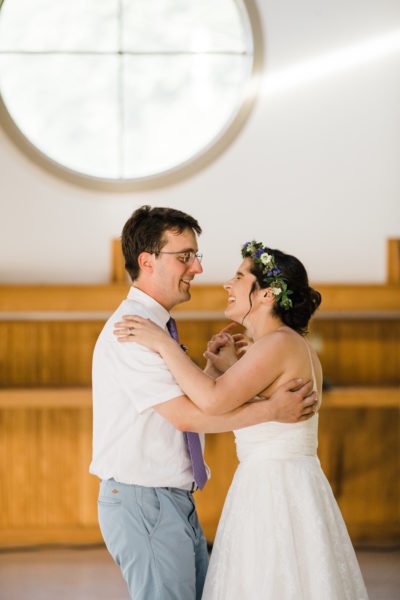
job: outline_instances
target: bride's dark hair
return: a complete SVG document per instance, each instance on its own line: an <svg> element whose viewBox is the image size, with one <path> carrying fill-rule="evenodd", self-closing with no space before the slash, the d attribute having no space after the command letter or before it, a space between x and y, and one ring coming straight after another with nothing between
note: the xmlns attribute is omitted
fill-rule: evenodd
<svg viewBox="0 0 400 600"><path fill-rule="evenodd" d="M280 303L274 302L273 313L286 325L290 327L303 336L307 334L309 320L321 302L321 294L316 290L309 286L308 278L306 270L302 263L294 256L286 254L279 250L265 247L264 251L274 257L276 266L280 269L282 279L287 283L287 287L292 293L290 297L292 303L292 307L288 309L283 308ZM252 266L249 271L256 277L256 281L260 289L265 289L269 287L263 280L264 274L259 265L252 260ZM254 284L250 294L258 288Z"/></svg>

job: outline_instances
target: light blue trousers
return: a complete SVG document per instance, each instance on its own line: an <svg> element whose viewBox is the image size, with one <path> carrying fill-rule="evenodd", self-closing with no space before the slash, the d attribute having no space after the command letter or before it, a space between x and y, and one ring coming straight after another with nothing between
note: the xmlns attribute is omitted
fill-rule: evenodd
<svg viewBox="0 0 400 600"><path fill-rule="evenodd" d="M177 488L155 488L123 484L111 479L101 482L98 502L99 522L102 534L107 547L115 562L120 567L132 600L200 600L202 593L208 562L207 545L197 517L194 501L191 493Z"/></svg>

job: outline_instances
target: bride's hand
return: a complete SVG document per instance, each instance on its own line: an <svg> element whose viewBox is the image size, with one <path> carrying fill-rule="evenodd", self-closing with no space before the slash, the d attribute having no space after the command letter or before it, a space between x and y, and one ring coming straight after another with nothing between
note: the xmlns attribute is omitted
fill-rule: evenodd
<svg viewBox="0 0 400 600"><path fill-rule="evenodd" d="M236 333L230 334L229 331L237 327L237 323L230 323L210 339L207 345L207 351L202 355L207 359L207 363L204 372L214 379L218 377L229 368L244 354L253 342L245 335L241 333ZM228 343L229 351L221 352ZM232 340L234 345L235 355L233 354L231 346Z"/></svg>
<svg viewBox="0 0 400 600"><path fill-rule="evenodd" d="M213 335L211 339L207 342L207 352L211 354L212 357L220 352L221 348L229 341L229 336L224 333L224 330L223 330L217 334ZM211 360L207 356L206 352L204 352L203 355L207 360L206 367L205 365L204 371L207 375L213 379L216 379L222 375L222 372L218 370Z"/></svg>
<svg viewBox="0 0 400 600"><path fill-rule="evenodd" d="M172 339L168 332L164 330L149 319L146 319L136 315L125 315L121 318L124 320L115 323L115 328L113 332L119 342L135 342L144 346L156 352L161 352L161 346Z"/></svg>
<svg viewBox="0 0 400 600"><path fill-rule="evenodd" d="M254 342L249 337L242 333L237 333L232 336L234 340L235 344L236 353L238 357L239 358L245 354L245 353Z"/></svg>
<svg viewBox="0 0 400 600"><path fill-rule="evenodd" d="M207 364L211 366L222 374L232 366L238 359L235 346L235 341L232 335L225 333L223 335L223 343L217 344L212 340L209 342L207 350L204 354L204 356L207 360ZM214 337L222 338L221 334Z"/></svg>

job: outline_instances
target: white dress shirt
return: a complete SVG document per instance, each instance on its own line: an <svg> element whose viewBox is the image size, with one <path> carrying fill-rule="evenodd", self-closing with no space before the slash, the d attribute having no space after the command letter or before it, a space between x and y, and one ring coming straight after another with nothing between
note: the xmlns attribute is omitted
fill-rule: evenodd
<svg viewBox="0 0 400 600"><path fill-rule="evenodd" d="M170 316L167 310L152 298L137 288L131 287L128 296L108 320L99 336L94 350L92 375L93 383L93 457L89 471L102 479L113 478L119 482L154 487L178 487L189 489L193 481L193 473L183 433L153 410L153 406L184 395L160 355L136 343L119 343L113 333L114 325L123 315L134 314L150 319L165 329ZM204 435L200 436L204 451Z"/></svg>

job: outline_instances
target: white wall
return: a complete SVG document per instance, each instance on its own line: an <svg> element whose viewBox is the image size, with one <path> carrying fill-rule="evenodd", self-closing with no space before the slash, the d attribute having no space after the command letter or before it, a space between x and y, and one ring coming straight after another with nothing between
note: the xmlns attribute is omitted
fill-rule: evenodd
<svg viewBox="0 0 400 600"><path fill-rule="evenodd" d="M295 254L304 262L313 281L383 282L385 278L385 239L400 236L400 2L396 0L336 0L332 2L317 0L258 0L265 40L265 70L259 99L246 126L230 148L209 167L181 183L153 191L121 194L89 191L63 182L31 163L0 129L0 246L0 282L88 282L107 282L109 277L109 240L118 236L124 223L134 209L144 203L175 207L193 214L205 229L199 245L205 256L205 273L198 282L218 282L227 278L238 262L240 244L252 237Z"/></svg>

